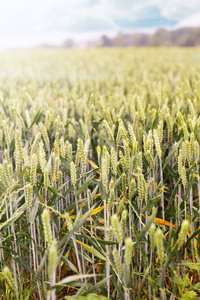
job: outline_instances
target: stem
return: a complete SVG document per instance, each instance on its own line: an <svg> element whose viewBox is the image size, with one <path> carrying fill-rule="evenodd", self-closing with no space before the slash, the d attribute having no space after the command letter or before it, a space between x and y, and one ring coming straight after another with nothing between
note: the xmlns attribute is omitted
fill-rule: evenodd
<svg viewBox="0 0 200 300"><path fill-rule="evenodd" d="M36 262L35 247L34 242L33 229L33 225L31 222L31 229L30 227L31 233L31 237L32 249L33 257L34 271L36 274L37 269L36 268ZM42 298L40 288L40 284L38 280L37 283L38 291L39 295L39 299L42 300Z"/></svg>
<svg viewBox="0 0 200 300"><path fill-rule="evenodd" d="M97 281L96 282L95 268L94 258L94 254L92 254L93 267L92 265L93 269L93 270L95 285ZM89 196L87 197L88 201L88 208L90 211L90 203ZM92 218L90 215L90 225L92 225ZM91 233L93 237L93 229L91 226Z"/></svg>
<svg viewBox="0 0 200 300"><path fill-rule="evenodd" d="M106 242L108 239L108 233L107 235L109 228L109 214L106 208L106 200L104 200L104 234ZM106 277L109 277L110 275L110 265L109 261L106 261ZM110 277L107 282L108 294L108 299L110 295ZM109 248L107 244L106 246L106 252L109 257ZM106 211L107 213L107 219L106 216Z"/></svg>
<svg viewBox="0 0 200 300"><path fill-rule="evenodd" d="M162 219L165 220L164 204L164 193L162 192L161 196L161 200L162 214ZM160 158L160 180L163 184L163 176L162 165L162 161ZM164 231L165 230L165 226L163 226Z"/></svg>
<svg viewBox="0 0 200 300"><path fill-rule="evenodd" d="M78 250L77 245L76 239L76 235L74 234L73 233L72 237L75 250L76 254L77 262L80 275L82 275L81 263L80 262ZM83 281L82 277L81 280L82 281Z"/></svg>
<svg viewBox="0 0 200 300"><path fill-rule="evenodd" d="M178 188L178 226L180 226L181 214L180 206L181 204L181 185L179 185Z"/></svg>

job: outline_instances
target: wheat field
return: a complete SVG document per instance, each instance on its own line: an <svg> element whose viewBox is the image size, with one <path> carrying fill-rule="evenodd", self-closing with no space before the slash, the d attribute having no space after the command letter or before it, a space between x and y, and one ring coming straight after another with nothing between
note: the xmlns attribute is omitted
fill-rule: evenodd
<svg viewBox="0 0 200 300"><path fill-rule="evenodd" d="M139 299L198 299L200 288L200 159L199 155L200 127L200 49L166 49L158 48L136 49L105 49L73 50L55 49L0 52L0 261L0 299L12 300L45 299L49 300L62 299L93 300L120 299L124 300Z"/></svg>

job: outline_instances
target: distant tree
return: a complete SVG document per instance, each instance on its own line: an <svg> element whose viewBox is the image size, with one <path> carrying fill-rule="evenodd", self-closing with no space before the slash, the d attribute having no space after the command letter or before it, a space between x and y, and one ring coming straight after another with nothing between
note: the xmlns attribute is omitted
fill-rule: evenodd
<svg viewBox="0 0 200 300"><path fill-rule="evenodd" d="M135 34L132 38L132 42L134 46L145 47L150 45L150 35L141 33L142 34L137 34L137 35Z"/></svg>
<svg viewBox="0 0 200 300"><path fill-rule="evenodd" d="M196 44L196 40L194 36L189 36L191 37L187 36L189 37L183 39L180 44L179 46L184 47L194 47Z"/></svg>
<svg viewBox="0 0 200 300"><path fill-rule="evenodd" d="M89 41L85 42L84 47L127 47L131 47L136 46L140 47L157 46L171 47L172 46L185 47L189 47L200 46L200 27L198 28L182 28L174 30L168 30L163 28L159 28L154 34L140 33L127 34L127 33L118 32L116 36L110 38L106 35L101 36L100 40L96 41ZM68 39L63 43L63 47L69 48L80 47L80 43L78 46L72 39Z"/></svg>
<svg viewBox="0 0 200 300"><path fill-rule="evenodd" d="M105 35L104 34L101 38L101 45L104 47L111 47L112 45L111 39L109 38Z"/></svg>
<svg viewBox="0 0 200 300"><path fill-rule="evenodd" d="M66 48L72 48L76 47L76 43L71 39L66 39L68 40L65 40L62 46Z"/></svg>

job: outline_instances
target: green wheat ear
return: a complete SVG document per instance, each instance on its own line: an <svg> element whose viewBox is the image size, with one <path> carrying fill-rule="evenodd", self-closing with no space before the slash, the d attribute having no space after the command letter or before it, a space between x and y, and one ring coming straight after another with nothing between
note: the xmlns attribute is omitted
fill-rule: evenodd
<svg viewBox="0 0 200 300"><path fill-rule="evenodd" d="M141 119L143 123L145 123L145 119L146 119L143 105L140 97L137 97L137 103L138 111L140 118Z"/></svg>
<svg viewBox="0 0 200 300"><path fill-rule="evenodd" d="M73 227L73 223L69 215L69 213L65 213L65 216L64 214L66 222L68 230L70 231Z"/></svg>
<svg viewBox="0 0 200 300"><path fill-rule="evenodd" d="M133 243L131 237L127 237L129 238L126 238L125 243L125 262L127 267L130 267L132 260L133 247Z"/></svg>
<svg viewBox="0 0 200 300"><path fill-rule="evenodd" d="M161 106L163 95L162 97L163 91L161 83L159 83L158 86L157 96L159 108Z"/></svg>
<svg viewBox="0 0 200 300"><path fill-rule="evenodd" d="M183 141L182 146L181 144L181 149L179 153L182 154L183 163L185 164L188 154L187 153L187 143Z"/></svg>
<svg viewBox="0 0 200 300"><path fill-rule="evenodd" d="M93 204L94 200L92 196L92 194L90 189L88 189L87 192L87 196L89 200L91 206L93 206L94 202Z"/></svg>
<svg viewBox="0 0 200 300"><path fill-rule="evenodd" d="M136 185L135 180L136 179L131 179L129 190L129 200L131 201L134 194L134 190Z"/></svg>
<svg viewBox="0 0 200 300"><path fill-rule="evenodd" d="M183 161L182 163L183 160L182 153L181 149L178 156L177 166L178 164L178 171L180 178L182 173Z"/></svg>
<svg viewBox="0 0 200 300"><path fill-rule="evenodd" d="M53 240L49 247L48 256L48 276L49 280L51 280L54 273L56 269L58 259L57 242L56 240Z"/></svg>
<svg viewBox="0 0 200 300"><path fill-rule="evenodd" d="M119 253L117 249L114 249L112 252L116 268L117 268L117 271L120 275L121 277L122 273L122 266L120 260Z"/></svg>
<svg viewBox="0 0 200 300"><path fill-rule="evenodd" d="M113 241L113 230L111 225L108 230L108 241Z"/></svg>
<svg viewBox="0 0 200 300"><path fill-rule="evenodd" d="M68 140L65 142L66 152L66 156L69 163L71 162L72 158L72 145Z"/></svg>
<svg viewBox="0 0 200 300"><path fill-rule="evenodd" d="M114 174L118 173L117 172L117 168L116 157L116 153L113 147L111 147L111 164L113 171Z"/></svg>
<svg viewBox="0 0 200 300"><path fill-rule="evenodd" d="M194 153L196 164L198 162L199 158L199 154L200 150L199 149L199 145L198 141L195 141L194 146Z"/></svg>
<svg viewBox="0 0 200 300"><path fill-rule="evenodd" d="M2 272L3 277L4 277L10 286L14 291L16 294L17 290L16 284L15 282L12 274L9 268L9 267L6 266L6 268L5 266Z"/></svg>
<svg viewBox="0 0 200 300"><path fill-rule="evenodd" d="M129 145L127 141L125 140L123 141L124 151L124 155L126 170L129 170L130 166L130 154Z"/></svg>
<svg viewBox="0 0 200 300"><path fill-rule="evenodd" d="M142 201L146 193L146 183L144 177L145 176L141 173L139 173L138 178L138 192L140 200Z"/></svg>
<svg viewBox="0 0 200 300"><path fill-rule="evenodd" d="M131 140L132 146L133 146L136 139L135 134L133 130L132 126L128 121L128 130Z"/></svg>
<svg viewBox="0 0 200 300"><path fill-rule="evenodd" d="M158 228L155 234L156 243L158 258L160 259L160 263L162 264L164 260L164 247L163 238L163 234L160 228Z"/></svg>
<svg viewBox="0 0 200 300"><path fill-rule="evenodd" d="M73 161L70 163L70 168L71 180L74 187L76 184L77 179L76 176L76 167Z"/></svg>
<svg viewBox="0 0 200 300"><path fill-rule="evenodd" d="M149 230L150 241L150 245L153 252L154 251L156 244L156 237L155 232L156 234L156 228L155 224L152 223Z"/></svg>
<svg viewBox="0 0 200 300"><path fill-rule="evenodd" d="M31 125L31 120L30 115L28 110L26 109L25 111L26 121L29 128Z"/></svg>
<svg viewBox="0 0 200 300"><path fill-rule="evenodd" d="M8 149L8 152L10 150L10 146L11 142L10 134L8 128L8 126L5 120L2 122L2 123L4 131L5 136Z"/></svg>
<svg viewBox="0 0 200 300"><path fill-rule="evenodd" d="M184 242L185 237L187 233L189 226L189 222L186 220L184 220L181 225L181 231L180 229L179 237L177 242L177 246L179 250L180 250L180 249Z"/></svg>
<svg viewBox="0 0 200 300"><path fill-rule="evenodd" d="M26 187L26 200L29 211L31 210L32 203L33 199L33 186L30 184L29 183Z"/></svg>
<svg viewBox="0 0 200 300"><path fill-rule="evenodd" d="M12 167L11 163L8 162L7 159L4 159L3 165L4 181L6 186L8 187L12 184L13 176L12 171Z"/></svg>
<svg viewBox="0 0 200 300"><path fill-rule="evenodd" d="M189 162L192 163L193 156L194 150L194 148L195 140L193 131L190 135L190 141L188 145L188 154Z"/></svg>
<svg viewBox="0 0 200 300"><path fill-rule="evenodd" d="M85 137L85 139L89 139L89 135L88 130L87 130L85 125L82 119L80 119L79 122L82 129L83 133Z"/></svg>
<svg viewBox="0 0 200 300"><path fill-rule="evenodd" d="M3 185L6 186L6 183L4 173L4 168L2 164L0 164L0 180Z"/></svg>
<svg viewBox="0 0 200 300"><path fill-rule="evenodd" d="M106 191L107 187L108 177L110 162L110 158L108 153L105 147L103 147L102 163L102 167L101 165L102 171L102 178L103 184L105 188Z"/></svg>
<svg viewBox="0 0 200 300"><path fill-rule="evenodd" d="M121 219L121 223L123 234L123 236L125 236L126 226L127 214L126 210L123 210Z"/></svg>
<svg viewBox="0 0 200 300"><path fill-rule="evenodd" d="M64 143L64 138L63 135L60 139L60 153L64 158L66 154L65 141Z"/></svg>
<svg viewBox="0 0 200 300"><path fill-rule="evenodd" d="M155 128L154 131L155 132L153 132L155 144L156 150L160 159L161 159L162 151L161 150L160 141L159 137L158 132Z"/></svg>
<svg viewBox="0 0 200 300"><path fill-rule="evenodd" d="M77 144L77 148L75 160L75 165L77 169L78 167L81 162L83 155L84 151L84 147L83 140L79 138L78 137Z"/></svg>
<svg viewBox="0 0 200 300"><path fill-rule="evenodd" d="M44 140L46 147L49 148L49 144L50 144L49 138L46 127L42 124L44 123L40 123L39 126L40 127L40 131Z"/></svg>
<svg viewBox="0 0 200 300"><path fill-rule="evenodd" d="M181 170L181 176L183 185L185 190L186 190L187 182L186 168L183 166Z"/></svg>
<svg viewBox="0 0 200 300"><path fill-rule="evenodd" d="M54 172L55 176L55 180L58 180L59 176L59 158L57 155L55 158Z"/></svg>
<svg viewBox="0 0 200 300"><path fill-rule="evenodd" d="M39 160L41 169L43 173L45 172L46 164L45 154L43 142L41 141L39 144Z"/></svg>
<svg viewBox="0 0 200 300"><path fill-rule="evenodd" d="M114 143L114 136L112 131L107 121L105 120L104 119L103 123L105 127L111 141L111 143Z"/></svg>
<svg viewBox="0 0 200 300"><path fill-rule="evenodd" d="M44 210L41 216L42 217L42 221L44 230L45 238L46 242L50 244L51 243L53 238L52 237L51 227L50 222L50 217L48 209L44 209Z"/></svg>
<svg viewBox="0 0 200 300"><path fill-rule="evenodd" d="M112 216L111 219L113 231L119 244L122 244L123 242L123 231L120 223L119 220L118 216L116 214Z"/></svg>
<svg viewBox="0 0 200 300"><path fill-rule="evenodd" d="M127 177L125 173L123 173L122 176L122 191L125 196L126 194L126 185Z"/></svg>

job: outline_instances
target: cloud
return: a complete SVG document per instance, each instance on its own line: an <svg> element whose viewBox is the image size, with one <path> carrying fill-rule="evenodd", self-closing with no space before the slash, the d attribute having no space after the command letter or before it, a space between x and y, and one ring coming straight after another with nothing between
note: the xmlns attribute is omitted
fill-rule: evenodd
<svg viewBox="0 0 200 300"><path fill-rule="evenodd" d="M186 18L191 14L195 13L199 9L199 0L168 0L166 4L166 0L145 0L141 1L131 0L73 0L42 0L44 1L36 0L5 0L0 0L0 35L7 35L38 32L65 32L91 32L103 30L108 31L120 29L117 23L117 20L132 21L157 18L157 13L153 14L151 8L154 7L159 11L161 16L167 19L179 22ZM148 10L151 12L148 15Z"/></svg>
<svg viewBox="0 0 200 300"><path fill-rule="evenodd" d="M138 19L143 18L143 11L153 6L159 9L161 15L167 19L176 21L180 21L184 19L198 10L200 10L200 4L199 0L167 0L169 1L163 0L145 0L141 1L131 0L100 0L98 5L100 10L114 18L120 18L118 19L126 18L130 20L134 20Z"/></svg>
<svg viewBox="0 0 200 300"><path fill-rule="evenodd" d="M157 5L160 10L161 13L164 17L172 20L181 21L188 17L188 16L193 14L198 11L200 11L200 4L199 0L168 0L166 5L166 1L158 1L158 3Z"/></svg>
<svg viewBox="0 0 200 300"><path fill-rule="evenodd" d="M53 1L51 7L47 8L48 5L43 4L40 8L40 17L41 21L40 23L47 31L51 30L55 32L57 31L74 32L91 32L105 30L117 30L116 25L114 21L109 16L104 14L100 14L97 8L97 5L90 5L90 1L86 0L81 1L77 0L69 2L70 1L64 1L60 0L59 3L61 5L57 5L57 2ZM43 20L48 20L45 24L44 24Z"/></svg>
<svg viewBox="0 0 200 300"><path fill-rule="evenodd" d="M200 11L199 11L185 19L177 24L176 25L175 27L178 28L191 27L195 27L200 26Z"/></svg>
<svg viewBox="0 0 200 300"><path fill-rule="evenodd" d="M120 30L128 30L140 29L146 27L172 26L176 23L182 22L186 18L200 10L199 5L199 0L167 0L143 0L141 1L131 0L43 0L0 0L0 47L5 40L12 40L16 43L19 36L20 44L23 37L28 37L26 41L30 41L32 35L34 42L38 37L38 41L43 39L44 43L52 35L52 43L55 36L74 35L83 35L103 32L108 34L116 32ZM13 43L10 41L9 44Z"/></svg>

